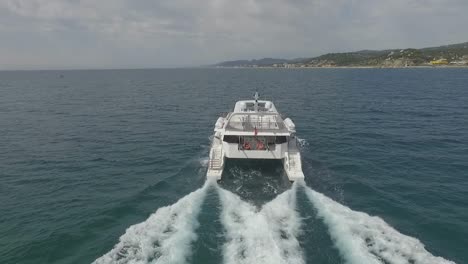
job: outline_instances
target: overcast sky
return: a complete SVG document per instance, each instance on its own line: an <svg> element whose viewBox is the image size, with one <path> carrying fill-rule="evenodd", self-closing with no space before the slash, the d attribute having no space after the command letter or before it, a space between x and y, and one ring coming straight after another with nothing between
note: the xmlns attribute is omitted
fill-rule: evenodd
<svg viewBox="0 0 468 264"><path fill-rule="evenodd" d="M249 0L52 0L0 0L0 69L112 68L172 67L205 65L225 60L271 57L280 58L311 57L325 53L371 49L423 47L468 41L468 0Z"/></svg>

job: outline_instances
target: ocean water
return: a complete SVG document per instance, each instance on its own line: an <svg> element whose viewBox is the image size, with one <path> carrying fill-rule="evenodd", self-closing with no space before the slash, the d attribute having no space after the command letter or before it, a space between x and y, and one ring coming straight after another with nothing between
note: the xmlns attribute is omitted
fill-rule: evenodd
<svg viewBox="0 0 468 264"><path fill-rule="evenodd" d="M154 70L63 71L0 72L0 263L327 263L468 263L468 84L468 69L162 69ZM301 142L305 182L292 184L287 181L279 163L267 161L229 161L220 184L205 181L210 136L218 114L231 110L236 100L251 97L256 88L264 98L273 99L280 111L294 120Z"/></svg>

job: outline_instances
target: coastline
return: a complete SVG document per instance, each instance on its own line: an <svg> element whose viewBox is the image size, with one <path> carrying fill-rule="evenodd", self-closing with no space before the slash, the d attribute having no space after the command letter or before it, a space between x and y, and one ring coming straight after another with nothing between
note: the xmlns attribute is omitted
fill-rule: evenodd
<svg viewBox="0 0 468 264"><path fill-rule="evenodd" d="M446 65L442 66L436 66L422 65L420 66L403 66L399 67L397 66L393 67L383 66L337 66L309 67L311 66L303 67L284 67L262 66L257 67L247 66L236 66L232 67L220 66L208 67L206 68L227 69L399 69L424 68L443 69L447 69L468 68L468 65L458 65L450 66Z"/></svg>

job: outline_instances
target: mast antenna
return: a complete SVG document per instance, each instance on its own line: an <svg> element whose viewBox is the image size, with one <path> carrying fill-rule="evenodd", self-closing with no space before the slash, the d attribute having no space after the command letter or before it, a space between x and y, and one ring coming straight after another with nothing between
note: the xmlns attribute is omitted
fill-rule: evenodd
<svg viewBox="0 0 468 264"><path fill-rule="evenodd" d="M257 89L254 95L255 102L254 105L254 111L257 112L258 112L258 103L259 95Z"/></svg>

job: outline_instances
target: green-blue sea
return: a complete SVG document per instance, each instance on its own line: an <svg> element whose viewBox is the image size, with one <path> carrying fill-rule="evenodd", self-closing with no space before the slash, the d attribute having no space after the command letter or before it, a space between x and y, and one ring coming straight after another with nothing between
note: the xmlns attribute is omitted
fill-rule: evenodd
<svg viewBox="0 0 468 264"><path fill-rule="evenodd" d="M0 263L123 263L266 263L355 263L397 264L468 263L468 69L422 69L174 69L128 70L26 71L0 71ZM230 111L238 99L250 99L256 89L263 98L272 99L280 112L295 122L300 143L305 182L289 183L279 161L228 160L220 183L205 181L210 141L214 125L220 113Z"/></svg>

